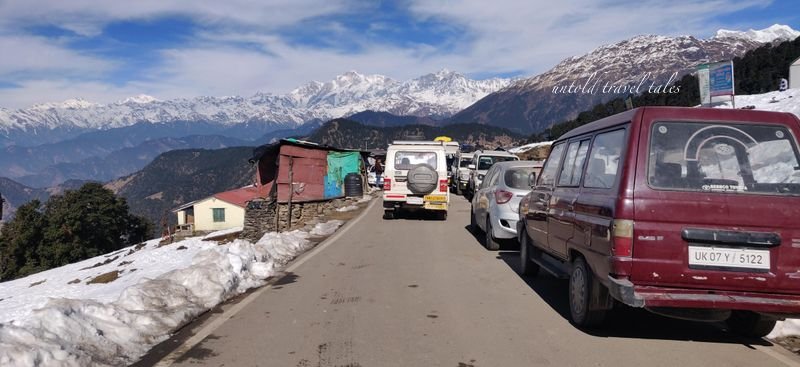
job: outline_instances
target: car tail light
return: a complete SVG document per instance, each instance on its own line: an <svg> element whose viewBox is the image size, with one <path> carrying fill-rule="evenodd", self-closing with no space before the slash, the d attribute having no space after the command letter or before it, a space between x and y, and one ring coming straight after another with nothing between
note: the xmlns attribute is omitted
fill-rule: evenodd
<svg viewBox="0 0 800 367"><path fill-rule="evenodd" d="M622 257L632 257L634 220L617 219L613 221L613 238L612 255Z"/></svg>
<svg viewBox="0 0 800 367"><path fill-rule="evenodd" d="M512 199L514 195L514 194L508 191L502 190L498 190L494 192L495 198L497 204L502 204L506 203Z"/></svg>
<svg viewBox="0 0 800 367"><path fill-rule="evenodd" d="M439 191L442 192L447 192L448 190L448 180L439 180Z"/></svg>
<svg viewBox="0 0 800 367"><path fill-rule="evenodd" d="M383 190L386 191L390 191L391 189L391 179L389 178L384 178L383 181Z"/></svg>

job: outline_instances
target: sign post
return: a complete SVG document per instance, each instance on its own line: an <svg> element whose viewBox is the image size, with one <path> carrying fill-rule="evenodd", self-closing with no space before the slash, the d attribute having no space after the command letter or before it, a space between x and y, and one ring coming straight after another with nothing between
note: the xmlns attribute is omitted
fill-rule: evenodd
<svg viewBox="0 0 800 367"><path fill-rule="evenodd" d="M730 96L733 108L735 108L735 93L734 89L735 83L734 78L733 65L732 61L719 62L699 65L697 73L701 98L701 105L705 106L712 104L715 97Z"/></svg>

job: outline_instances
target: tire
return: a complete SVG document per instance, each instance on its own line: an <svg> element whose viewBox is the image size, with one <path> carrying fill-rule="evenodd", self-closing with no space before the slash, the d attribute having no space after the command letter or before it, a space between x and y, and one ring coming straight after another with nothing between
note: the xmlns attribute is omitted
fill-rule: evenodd
<svg viewBox="0 0 800 367"><path fill-rule="evenodd" d="M485 230L485 246L488 250L497 251L500 247L499 243L494 240L493 236L493 232L490 219L487 215Z"/></svg>
<svg viewBox="0 0 800 367"><path fill-rule="evenodd" d="M748 337L759 338L763 337L770 333L775 327L777 320L772 318L766 317L760 314L754 312L734 310L731 315L725 322L731 331L737 334Z"/></svg>
<svg viewBox="0 0 800 367"><path fill-rule="evenodd" d="M455 192L457 195L463 195L463 190L461 189L461 185L458 183L456 183L456 187Z"/></svg>
<svg viewBox="0 0 800 367"><path fill-rule="evenodd" d="M394 210L385 210L384 212L383 219L390 220L394 219L395 217L395 215Z"/></svg>
<svg viewBox="0 0 800 367"><path fill-rule="evenodd" d="M478 233L480 230L479 225L478 227L477 221L475 217L474 209L471 205L470 216L470 229L472 233Z"/></svg>
<svg viewBox="0 0 800 367"><path fill-rule="evenodd" d="M520 266L519 271L520 275L535 276L539 274L540 266L531 260L531 250L530 245L527 233L523 231L520 236Z"/></svg>
<svg viewBox="0 0 800 367"><path fill-rule="evenodd" d="M575 326L589 328L599 326L604 321L607 310L595 306L598 304L610 304L610 297L604 287L596 278L582 257L577 257L573 262L572 269L569 280L569 302L571 321Z"/></svg>
<svg viewBox="0 0 800 367"><path fill-rule="evenodd" d="M437 214L437 218L442 221L446 221L447 219L447 211L439 211Z"/></svg>
<svg viewBox="0 0 800 367"><path fill-rule="evenodd" d="M438 186L439 175L434 168L427 164L418 164L410 169L407 174L407 186L410 191L415 194L422 195L428 194L434 191Z"/></svg>

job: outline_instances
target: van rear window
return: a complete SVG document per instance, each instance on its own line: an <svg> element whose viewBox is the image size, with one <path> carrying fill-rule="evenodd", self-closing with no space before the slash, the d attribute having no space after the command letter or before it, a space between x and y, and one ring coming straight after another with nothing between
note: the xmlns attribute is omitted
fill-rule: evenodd
<svg viewBox="0 0 800 367"><path fill-rule="evenodd" d="M788 128L778 125L730 124L689 122L660 122L653 125L649 150L648 181L655 188L696 191L800 195L800 170L797 143Z"/></svg>
<svg viewBox="0 0 800 367"><path fill-rule="evenodd" d="M437 156L436 152L406 151L399 151L395 153L394 164L394 168L397 170L408 170L419 164L426 164L431 166L435 171L437 168Z"/></svg>

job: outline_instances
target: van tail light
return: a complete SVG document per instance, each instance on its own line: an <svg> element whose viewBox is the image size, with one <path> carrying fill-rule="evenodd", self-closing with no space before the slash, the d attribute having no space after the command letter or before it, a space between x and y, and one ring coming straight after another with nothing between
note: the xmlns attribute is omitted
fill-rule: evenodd
<svg viewBox="0 0 800 367"><path fill-rule="evenodd" d="M508 202L513 198L514 194L508 191L502 190L498 190L494 192L495 198L497 204L503 204Z"/></svg>
<svg viewBox="0 0 800 367"><path fill-rule="evenodd" d="M612 231L613 237L612 255L619 257L632 257L634 220L617 219L613 221L613 227Z"/></svg>
<svg viewBox="0 0 800 367"><path fill-rule="evenodd" d="M389 178L384 178L383 181L383 190L386 191L390 191L391 189L391 179Z"/></svg>
<svg viewBox="0 0 800 367"><path fill-rule="evenodd" d="M448 190L448 180L444 179L446 180L439 180L439 191L442 192L447 192Z"/></svg>

